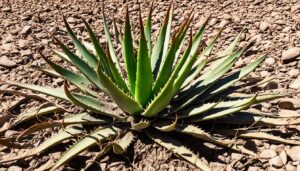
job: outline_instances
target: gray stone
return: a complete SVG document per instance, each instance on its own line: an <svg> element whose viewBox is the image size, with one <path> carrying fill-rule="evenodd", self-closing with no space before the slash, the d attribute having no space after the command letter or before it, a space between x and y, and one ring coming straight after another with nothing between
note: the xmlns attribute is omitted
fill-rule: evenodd
<svg viewBox="0 0 300 171"><path fill-rule="evenodd" d="M0 65L8 68L13 67L17 66L15 65L17 64L13 61L9 59L5 56L1 56L3 57L0 57Z"/></svg>

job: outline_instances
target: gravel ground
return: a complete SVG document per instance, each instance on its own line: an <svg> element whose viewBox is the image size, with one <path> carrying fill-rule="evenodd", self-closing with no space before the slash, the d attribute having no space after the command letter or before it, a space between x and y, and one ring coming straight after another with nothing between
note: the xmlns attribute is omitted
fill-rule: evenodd
<svg viewBox="0 0 300 171"><path fill-rule="evenodd" d="M218 43L217 49L225 47L239 32L243 30L241 46L245 45L247 42L255 40L253 45L237 63L235 67L242 67L261 54L267 53L268 57L262 65L251 74L249 78L257 80L271 77L275 77L272 81L262 87L265 91L272 90L279 92L287 92L292 93L292 97L277 100L275 108L271 103L263 103L260 109L265 112L300 112L300 78L299 74L300 64L300 2L296 0L189 0L180 1L175 0L174 24L175 28L180 24L194 7L195 15L193 25L194 32L199 28L207 16L212 15L205 39L207 41L213 37L220 26L228 22ZM98 34L103 35L102 23L100 13L101 1L95 0L39 0L0 0L0 79L13 81L55 86L61 86L64 80L46 76L31 67L33 65L43 66L46 64L37 53L37 49L41 49L47 56L51 56L48 46L53 46L53 41L47 31L56 35L67 44L71 45L62 22L62 14L66 16L67 20L84 41L88 41L84 26L79 18L84 17ZM260 159L254 159L227 149L222 149L200 141L195 151L215 170L241 170L256 171L263 170L300 171L300 146L293 146L278 144L272 144L263 141L254 140ZM194 166L180 159L164 149L154 144L142 135L131 149L127 156L118 157L112 154L100 159L94 169L109 170L196 170ZM10 163L6 165L0 165L0 171L8 170L13 171L44 169L61 155L60 148L47 155L42 154L38 157L34 157L28 160ZM116 18L117 24L123 24L126 4L131 12L133 26L137 28L137 22L138 2L130 0L113 0L105 2L105 12L107 16ZM0 113L0 128L11 118L5 113L12 105L22 101L19 110L15 114L25 111L29 108L40 104L32 101L23 102L21 97L0 95L1 100ZM157 34L169 3L169 1L160 0L154 4L153 26L154 38ZM0 146L0 158L16 155L22 151L10 151ZM280 127L280 131L289 133L295 136L299 136L300 126L296 126L291 130L290 128ZM147 15L150 2L146 0L140 0L140 4L143 9L143 19ZM71 162L67 170L73 169L78 170L77 162ZM5 135L8 137L18 132L11 131ZM36 136L49 136L49 132L45 132ZM87 153L77 159L84 161L84 156L91 155ZM0 85L0 90L7 89L7 85ZM57 57L51 57L56 62L61 62ZM104 38L100 36L100 42L105 42ZM34 143L39 143L38 139L33 139ZM138 33L137 29L133 32Z"/></svg>

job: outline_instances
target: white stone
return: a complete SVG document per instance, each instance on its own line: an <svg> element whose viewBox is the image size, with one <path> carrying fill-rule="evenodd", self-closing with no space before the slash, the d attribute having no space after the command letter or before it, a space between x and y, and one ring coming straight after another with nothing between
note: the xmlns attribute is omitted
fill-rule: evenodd
<svg viewBox="0 0 300 171"><path fill-rule="evenodd" d="M300 79L297 79L293 81L289 86L291 88L296 89L300 89Z"/></svg>
<svg viewBox="0 0 300 171"><path fill-rule="evenodd" d="M293 47L291 48L290 48L282 52L282 60L290 60L299 56L300 54L300 48L298 47Z"/></svg>
<svg viewBox="0 0 300 171"><path fill-rule="evenodd" d="M15 65L17 64L13 61L9 59L5 56L1 56L3 57L0 57L0 65L8 68L11 67L17 66Z"/></svg>

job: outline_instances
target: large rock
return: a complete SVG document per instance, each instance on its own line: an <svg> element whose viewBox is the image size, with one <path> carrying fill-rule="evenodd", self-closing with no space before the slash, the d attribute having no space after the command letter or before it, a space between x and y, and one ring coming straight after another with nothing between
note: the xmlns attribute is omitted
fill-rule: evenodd
<svg viewBox="0 0 300 171"><path fill-rule="evenodd" d="M298 47L293 47L291 48L290 48L282 52L282 60L284 61L288 61L293 59L299 56L300 56L300 48Z"/></svg>

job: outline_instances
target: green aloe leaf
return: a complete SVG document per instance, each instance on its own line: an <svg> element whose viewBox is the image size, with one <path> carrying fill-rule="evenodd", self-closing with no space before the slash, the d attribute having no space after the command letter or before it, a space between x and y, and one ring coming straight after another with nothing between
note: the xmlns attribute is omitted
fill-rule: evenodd
<svg viewBox="0 0 300 171"><path fill-rule="evenodd" d="M107 22L106 17L104 13L104 1L102 4L102 12L103 26L106 38L106 40L108 44L109 49L109 53L110 53L113 63L115 63L116 67L119 73L120 72L121 74L121 67L120 67L118 59L113 46L112 40L110 35L109 28Z"/></svg>
<svg viewBox="0 0 300 171"><path fill-rule="evenodd" d="M240 32L237 37L236 37L232 43L230 43L230 45L223 51L218 54L219 57L223 57L229 55L234 52L235 47L236 47L240 40L242 33L243 32Z"/></svg>
<svg viewBox="0 0 300 171"><path fill-rule="evenodd" d="M73 53L61 42L54 36L53 37L62 49L67 56L69 57L72 62L86 77L88 79L97 86L101 90L106 92L105 88L103 86L100 82L97 75L96 71L88 64Z"/></svg>
<svg viewBox="0 0 300 171"><path fill-rule="evenodd" d="M71 59L63 52L55 49L50 48L50 49L55 55L63 60L72 64L73 64Z"/></svg>
<svg viewBox="0 0 300 171"><path fill-rule="evenodd" d="M67 30L76 48L81 54L84 60L91 66L95 68L96 66L97 68L98 60L91 52L88 51L88 50L79 40L76 36L75 33L74 33L66 20L65 16L64 18L63 16L63 20L65 24Z"/></svg>
<svg viewBox="0 0 300 171"><path fill-rule="evenodd" d="M87 96L78 96L74 95L69 91L67 83L65 83L64 86L64 91L67 97L75 104L84 108L84 109L88 109L96 113L107 116L122 120L123 119L125 119L115 110L113 110L113 106L111 106L108 104L100 101L100 100Z"/></svg>
<svg viewBox="0 0 300 171"><path fill-rule="evenodd" d="M173 112L162 114L161 117L172 118L186 118L198 115L208 111L211 109L212 109L219 103L206 103L208 104L204 104L200 106L194 107L189 108L178 112ZM177 114L176 115L176 116L173 115Z"/></svg>
<svg viewBox="0 0 300 171"><path fill-rule="evenodd" d="M207 18L199 30L196 34L197 35L194 35L192 42L192 48L190 54L194 54L200 45L202 38L206 29L206 27L211 17L210 15L208 18L207 16Z"/></svg>
<svg viewBox="0 0 300 171"><path fill-rule="evenodd" d="M241 49L233 54L228 56L224 62L217 67L217 69L213 69L209 71L194 81L193 84L185 88L186 91L181 93L184 94L178 98L182 98L179 100L184 102L183 103L179 108L182 108L186 106L191 103L199 97L200 97L202 93L203 93L221 77L229 70L230 70L233 65L238 57L240 57L243 51L243 49Z"/></svg>
<svg viewBox="0 0 300 171"><path fill-rule="evenodd" d="M61 88L56 88L44 86L40 86L32 84L21 83L7 82L9 84L17 86L17 87L31 90L35 92L37 92L51 96L57 98L68 101L70 101L66 95L65 94L63 89Z"/></svg>
<svg viewBox="0 0 300 171"><path fill-rule="evenodd" d="M174 95L174 91L176 92L175 88L177 88L181 86L179 85L175 85L174 87L174 83L177 77L179 80L183 78L187 72L184 72L180 75L178 75L178 74L184 65L185 61L186 62L187 57L185 54L183 57L178 64L177 64L168 81L162 89L153 99L149 104L145 110L142 115L143 115L147 117L152 117L158 115L159 112L166 108L167 105L169 105L170 101ZM198 51L195 52L195 53L189 62L191 64L189 65L187 65L187 69L185 70L188 70L188 66L190 69L192 62L196 59L197 55L197 54L202 47L198 47Z"/></svg>
<svg viewBox="0 0 300 171"><path fill-rule="evenodd" d="M115 136L116 136L117 133L115 129L110 127L105 127L103 128L99 128L97 129L93 132L80 140L68 149L62 156L55 164L51 169L51 171L55 171L56 170L61 166L82 152L88 149L97 144L109 139L110 137Z"/></svg>
<svg viewBox="0 0 300 171"><path fill-rule="evenodd" d="M199 73L204 67L206 63L207 62L203 59L204 55L203 54L205 53L201 53L201 54L198 60L194 64L190 74L186 79L182 86L183 87L184 87L192 81ZM210 15L205 21L199 30L193 38L192 43L192 47L190 53L190 54L194 54L195 52L202 42L202 38L204 34L206 27L211 17ZM206 51L206 49L211 45L207 45L209 46L205 48L204 51ZM180 73L182 72L181 70Z"/></svg>
<svg viewBox="0 0 300 171"><path fill-rule="evenodd" d="M121 32L120 31L119 27L117 26L115 18L113 18L113 26L114 30L115 38L118 44L119 43L123 44L123 38L121 37L123 37Z"/></svg>
<svg viewBox="0 0 300 171"><path fill-rule="evenodd" d="M198 105L200 106L193 106L189 108L182 110L178 111L176 110L172 112L167 113L160 115L161 117L172 118L186 118L196 116L202 114L206 114L204 113L208 111L214 109L218 110L226 108L235 107L241 106L241 103L243 106L245 101L246 102L253 98L250 95L245 98L246 97L241 98L243 97L232 99L226 99L226 101L216 102L209 103L203 104ZM256 98L256 103L260 103L266 101L272 100L278 98L283 97L283 96L279 94L275 94L273 95L258 95ZM176 113L176 117L175 115Z"/></svg>
<svg viewBox="0 0 300 171"><path fill-rule="evenodd" d="M214 46L215 46L217 40L220 36L223 30L223 28L220 29L220 30L211 42L207 45L199 56L199 58L195 62L189 74L189 75L183 84L182 87L186 87L188 85L199 75L201 70L203 69L207 62L207 60L203 57L205 57L210 55L212 51ZM206 22L200 31L203 31L198 33L199 34L200 34L198 39L195 40L198 44L201 43L201 39L200 39L204 33L205 25L207 24L208 20L206 20ZM195 48L196 48L194 44L193 51L192 52L196 51L194 49Z"/></svg>
<svg viewBox="0 0 300 171"><path fill-rule="evenodd" d="M165 44L165 41L168 41L170 34L170 30L172 21L173 13L173 3L171 3L168 10L166 15L162 26L156 43L153 48L151 55L151 66L154 78L156 79L157 75L162 63L163 54L165 54L164 51L165 48L163 47L168 47L168 44Z"/></svg>
<svg viewBox="0 0 300 171"><path fill-rule="evenodd" d="M107 75L112 76L111 73L108 63L107 58L106 60L106 55L99 43L95 35L86 21L83 18L83 21L88 32L90 38L92 42L97 55L99 59L97 60L101 61L101 64L104 70Z"/></svg>
<svg viewBox="0 0 300 171"><path fill-rule="evenodd" d="M198 167L200 169L204 171L210 171L211 169L203 162L202 162L200 158L191 151L184 146L180 141L174 139L166 134L160 133L156 132L158 131L150 130L146 130L145 132L147 136L151 138L153 141L171 151L179 156L184 159Z"/></svg>
<svg viewBox="0 0 300 171"><path fill-rule="evenodd" d="M246 100L242 100L238 103L233 106L225 107L221 107L210 110L204 114L189 118L188 121L193 122L199 122L204 121L221 118L235 113L245 109L252 105L252 104L256 103L256 99L257 95L253 96L253 97Z"/></svg>
<svg viewBox="0 0 300 171"><path fill-rule="evenodd" d="M140 36L139 47L138 51L137 68L135 95L135 99L143 106L146 106L150 99L152 94L152 89L153 79L152 74L150 57L148 55L147 41L145 37L141 15L141 11L140 13L140 32L141 30Z"/></svg>
<svg viewBox="0 0 300 171"><path fill-rule="evenodd" d="M176 34L174 39L168 52L162 62L163 64L160 69L156 80L153 86L153 94L156 94L166 83L172 73L171 71L172 71L173 64L176 54L177 50L179 47L184 38L190 23L193 17L193 14L189 16L189 17L181 26Z"/></svg>
<svg viewBox="0 0 300 171"><path fill-rule="evenodd" d="M99 65L98 68L98 75L101 82L107 89L109 93L112 98L121 109L126 112L130 114L136 114L142 111L143 109L139 103L137 102L131 97L125 93L113 83L111 79L106 76L101 69Z"/></svg>
<svg viewBox="0 0 300 171"><path fill-rule="evenodd" d="M73 95L68 97L72 97L84 103L90 107L88 108L93 108L93 111L97 112L95 113L111 115L116 114L113 116L118 117L117 111L115 109L113 112L112 108L113 108L111 104L106 102L103 102L90 96L87 96L74 93L70 93ZM71 102L72 104L73 102L73 101L69 99L64 90L65 89L59 88L55 88L30 84L12 83L8 83L16 86L27 89L54 97Z"/></svg>
<svg viewBox="0 0 300 171"><path fill-rule="evenodd" d="M43 73L53 77L58 77L56 78L61 77L61 75L55 71L51 69L47 69L47 68L36 65L31 65L31 67L40 71Z"/></svg>
<svg viewBox="0 0 300 171"><path fill-rule="evenodd" d="M126 84L123 78L122 77L122 76L117 69L115 63L114 64L110 55L110 53L107 48L107 55L106 55L109 66L112 73L112 75L116 83L124 92L129 93L130 93L130 92L127 85Z"/></svg>
<svg viewBox="0 0 300 171"><path fill-rule="evenodd" d="M152 19L153 5L154 1L152 1L151 4L148 16L147 17L144 30L145 36L146 42L147 40L147 45L149 53L149 57L151 57L152 50L151 39L151 23Z"/></svg>
<svg viewBox="0 0 300 171"><path fill-rule="evenodd" d="M89 89L88 85L92 83L87 79L81 75L78 74L66 69L65 68L61 66L56 64L50 60L48 59L39 51L40 54L43 59L58 73L66 80L67 80L73 84L77 87L82 91L86 93L95 97L97 94Z"/></svg>
<svg viewBox="0 0 300 171"><path fill-rule="evenodd" d="M198 65L194 68L191 69L191 73L193 73L189 75L185 80L181 87L181 89L182 89L191 83L200 73L204 68L206 66L207 62L207 60L205 59L201 59L203 60L200 60Z"/></svg>
<svg viewBox="0 0 300 171"><path fill-rule="evenodd" d="M194 52L194 54L190 57L188 62L185 63L181 69L180 67L180 71L179 74L176 79L173 85L173 96L177 94L181 87L188 75L188 74L192 67L194 63L197 59L199 51L201 51L203 47L203 45L200 45L198 48L198 50ZM178 66L180 64L179 62Z"/></svg>
<svg viewBox="0 0 300 171"><path fill-rule="evenodd" d="M265 55L264 55L260 57L253 62L246 66L242 68L238 71L231 74L219 80L214 84L205 92L203 96L205 96L208 98L227 89L235 83L239 81L252 71L265 59Z"/></svg>
<svg viewBox="0 0 300 171"><path fill-rule="evenodd" d="M123 41L123 55L126 67L128 83L129 89L132 95L136 94L135 93L136 75L137 66L134 51L133 42L132 33L129 16L128 8L127 6L126 11L125 26L124 30Z"/></svg>

